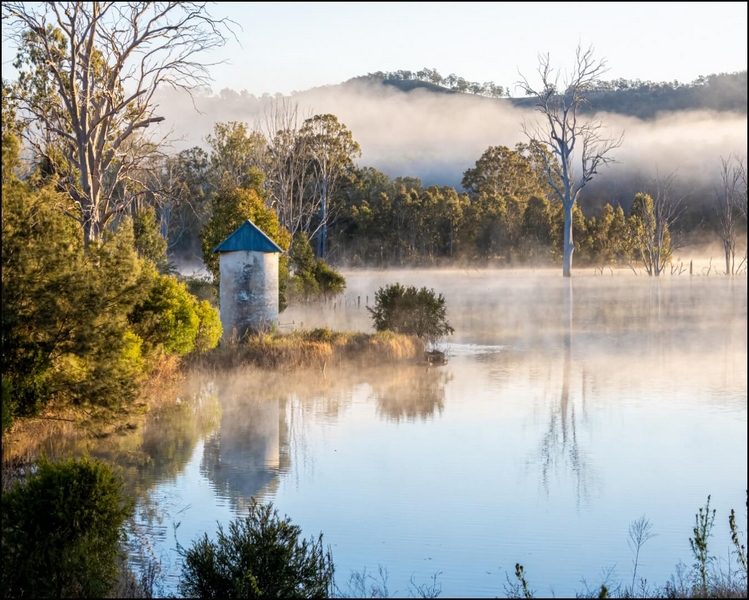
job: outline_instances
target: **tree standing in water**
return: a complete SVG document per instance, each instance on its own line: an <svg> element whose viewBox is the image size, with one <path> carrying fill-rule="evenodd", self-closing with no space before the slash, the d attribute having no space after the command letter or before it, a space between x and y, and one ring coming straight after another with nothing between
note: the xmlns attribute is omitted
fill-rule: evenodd
<svg viewBox="0 0 749 600"><path fill-rule="evenodd" d="M583 120L580 115L588 103L586 94L607 70L605 60L594 60L592 47L585 51L578 45L572 72L560 82L560 75L551 67L548 54L540 57L538 71L541 77L541 88L535 89L524 76L518 84L525 94L536 98L535 109L542 114L541 123L523 125L524 132L530 140L542 143L551 151L551 158L545 158L544 164L549 184L558 198L562 201L564 218L563 263L563 277L570 277L574 247L573 238L573 207L585 185L597 174L599 167L613 162L610 152L621 145L623 137L611 138L603 137L603 120L599 117L591 116ZM573 156L576 150L581 162L581 174L576 178L573 167Z"/></svg>

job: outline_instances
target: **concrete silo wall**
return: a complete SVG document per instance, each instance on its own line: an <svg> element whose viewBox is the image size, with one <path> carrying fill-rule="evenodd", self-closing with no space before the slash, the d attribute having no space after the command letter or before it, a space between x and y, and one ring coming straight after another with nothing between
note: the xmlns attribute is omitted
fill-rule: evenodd
<svg viewBox="0 0 749 600"><path fill-rule="evenodd" d="M236 336L242 337L248 332L266 328L278 322L279 309L278 304L278 253L268 253L244 251L221 252L220 259L220 316L224 333L224 339L230 339L236 329Z"/></svg>

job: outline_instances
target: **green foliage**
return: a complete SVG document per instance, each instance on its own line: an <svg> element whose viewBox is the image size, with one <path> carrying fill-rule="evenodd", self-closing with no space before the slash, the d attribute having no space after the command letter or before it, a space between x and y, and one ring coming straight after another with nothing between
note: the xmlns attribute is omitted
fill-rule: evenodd
<svg viewBox="0 0 749 600"><path fill-rule="evenodd" d="M373 319L374 326L377 331L389 330L398 333L417 336L428 341L435 341L455 331L447 322L445 300L442 294L436 295L434 291L425 287L418 290L415 286L404 287L397 283L379 289L375 295L375 303L374 308L367 307Z"/></svg>
<svg viewBox="0 0 749 600"><path fill-rule="evenodd" d="M290 266L296 275L301 272L313 272L315 265L315 256L307 235L305 232L299 232L293 237L289 251Z"/></svg>
<svg viewBox="0 0 749 600"><path fill-rule="evenodd" d="M199 353L203 353L217 346L223 332L219 312L211 303L206 300L196 302L195 311L199 320L198 329L195 337L194 350Z"/></svg>
<svg viewBox="0 0 749 600"><path fill-rule="evenodd" d="M107 232L100 244L93 244L84 252L81 228L64 214L71 201L49 187L34 188L10 175L3 183L2 198L2 362L3 372L12 384L15 416L33 416L53 397L75 402L112 406L133 397L138 383L132 377L136 365L126 364L128 353L132 356L132 340L127 340L128 314L149 288L153 272L142 265L135 252L132 227L123 227L116 232Z"/></svg>
<svg viewBox="0 0 749 600"><path fill-rule="evenodd" d="M346 284L345 278L340 273L329 266L322 258L316 260L315 266L314 275L319 287L320 292L324 297L335 296L341 294L345 290Z"/></svg>
<svg viewBox="0 0 749 600"><path fill-rule="evenodd" d="M182 356L194 350L203 352L216 346L221 335L221 326L217 311L205 300L200 302L188 292L184 283L171 276L162 275L157 278L147 298L136 306L129 317L132 327L150 351L174 353Z"/></svg>
<svg viewBox="0 0 749 600"><path fill-rule="evenodd" d="M206 275L193 275L182 277L182 280L185 284L188 291L200 301L205 300L209 301L213 305L218 306L218 286L213 282L211 277Z"/></svg>
<svg viewBox="0 0 749 600"><path fill-rule="evenodd" d="M546 154L547 160L552 160L547 150L539 145L530 146L520 143L512 150L505 146L490 146L476 162L474 167L466 170L461 184L472 197L477 197L482 193L496 197L506 197L510 196L525 200L534 196L543 197L551 193L543 161L536 154Z"/></svg>
<svg viewBox="0 0 749 600"><path fill-rule="evenodd" d="M341 294L345 289L346 284L345 279L340 273L332 268L322 259L316 259L308 238L305 232L299 232L294 236L289 253L289 258L293 273L290 289L292 297L305 301L315 300L321 297L325 298Z"/></svg>
<svg viewBox="0 0 749 600"><path fill-rule="evenodd" d="M23 482L4 492L2 502L2 539L3 569L1 577L3 597L102 597L110 591L117 575L117 560L123 535L123 523L132 513L132 502L124 498L121 478L106 464L84 458L53 463L41 458L36 470Z"/></svg>
<svg viewBox="0 0 749 600"><path fill-rule="evenodd" d="M135 242L135 248L140 258L151 261L161 273L167 271L169 266L166 253L167 249L167 242L162 236L160 231L155 209L152 207L148 207L143 210L139 211L133 220L133 226Z"/></svg>
<svg viewBox="0 0 749 600"><path fill-rule="evenodd" d="M219 524L217 540L212 542L205 533L189 550L177 545L183 559L182 576L179 586L181 594L186 597L219 598L256 598L260 596L282 598L312 598L330 597L333 592L334 567L330 550L324 550L321 533L317 541L300 539L301 527L292 524L289 518L280 519L272 504L262 505L252 498L247 517L234 519L229 525L227 534Z"/></svg>
<svg viewBox="0 0 749 600"><path fill-rule="evenodd" d="M210 167L210 178L215 188L242 188L249 189L256 188L256 180L265 163L266 145L264 137L256 131L250 131L246 123L233 121L224 123L215 123L213 134L206 137L206 141L211 148Z"/></svg>

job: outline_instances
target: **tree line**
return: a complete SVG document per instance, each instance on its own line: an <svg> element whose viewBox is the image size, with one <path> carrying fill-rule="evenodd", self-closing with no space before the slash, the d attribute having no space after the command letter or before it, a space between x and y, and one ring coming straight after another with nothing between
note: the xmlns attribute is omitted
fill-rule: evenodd
<svg viewBox="0 0 749 600"><path fill-rule="evenodd" d="M510 93L508 89L491 81L482 83L469 81L453 73L443 76L436 70L425 67L417 71L404 70L390 71L377 71L355 79L363 79L387 82L403 82L412 81L429 83L443 89L493 98L509 97Z"/></svg>

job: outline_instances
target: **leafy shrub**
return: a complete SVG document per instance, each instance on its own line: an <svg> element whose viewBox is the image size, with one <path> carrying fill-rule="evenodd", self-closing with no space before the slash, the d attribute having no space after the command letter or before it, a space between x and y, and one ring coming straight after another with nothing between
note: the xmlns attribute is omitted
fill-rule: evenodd
<svg viewBox="0 0 749 600"><path fill-rule="evenodd" d="M288 517L280 519L271 504L262 505L253 499L246 517L232 520L226 534L220 524L216 542L210 541L206 533L187 550L177 545L184 560L179 588L184 597L222 598L273 597L297 598L326 597L332 596L334 567L330 550L323 550L322 533L317 540L300 540L301 528L291 523Z"/></svg>
<svg viewBox="0 0 749 600"><path fill-rule="evenodd" d="M129 318L135 332L151 350L158 350L183 355L195 350L203 352L216 346L221 335L221 327L218 311L205 300L200 302L188 292L185 285L174 277L162 275L158 277L145 301L136 306Z"/></svg>
<svg viewBox="0 0 749 600"><path fill-rule="evenodd" d="M434 291L425 287L420 289L413 286L405 287L397 283L379 289L375 295L375 303L374 308L367 307L373 319L375 330L380 331L389 330L398 333L417 336L427 341L435 341L455 331L446 320L446 311L445 300L442 294L437 295Z"/></svg>
<svg viewBox="0 0 749 600"><path fill-rule="evenodd" d="M199 319L198 329L195 337L194 350L201 353L216 347L217 346L223 332L218 311L206 300L196 302L195 311Z"/></svg>
<svg viewBox="0 0 749 600"><path fill-rule="evenodd" d="M346 284L345 278L338 272L331 267L322 259L318 259L316 263L314 275L319 287L321 294L325 297L339 295L345 290Z"/></svg>
<svg viewBox="0 0 749 600"><path fill-rule="evenodd" d="M299 232L293 238L289 252L289 258L294 274L291 280L290 292L293 297L298 300L308 301L337 295L343 292L346 286L345 278L338 272L332 268L321 258L316 259L308 238L305 232Z"/></svg>
<svg viewBox="0 0 749 600"><path fill-rule="evenodd" d="M132 502L123 496L122 481L109 466L100 461L85 459L52 463L44 459L38 460L37 469L22 483L17 483L2 494L2 539L3 569L1 577L3 597L103 597L113 587L117 574L117 560L123 535L123 523L132 514Z"/></svg>
<svg viewBox="0 0 749 600"><path fill-rule="evenodd" d="M199 319L194 310L195 300L187 291L184 285L171 276L159 276L145 301L136 306L131 316L131 321L137 334L152 348L162 347L165 351L182 355L192 351L199 324Z"/></svg>

